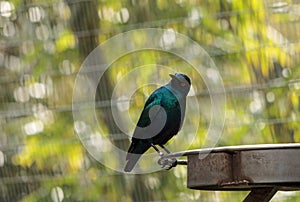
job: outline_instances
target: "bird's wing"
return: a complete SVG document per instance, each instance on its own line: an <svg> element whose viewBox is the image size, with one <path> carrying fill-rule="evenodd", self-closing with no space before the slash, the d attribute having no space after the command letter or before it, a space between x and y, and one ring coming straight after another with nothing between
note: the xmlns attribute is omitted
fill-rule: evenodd
<svg viewBox="0 0 300 202"><path fill-rule="evenodd" d="M145 104L145 106L142 112L133 135L133 139L148 139L158 134L164 126L165 122L166 122L167 116L165 111L163 108L162 104L163 92L164 88L160 88L157 90L152 94L150 96L147 100Z"/></svg>
<svg viewBox="0 0 300 202"><path fill-rule="evenodd" d="M132 142L130 146L126 157L127 163L123 171L129 172L131 171L143 153L145 153L150 147L149 141L143 141L143 139L150 139L155 133L155 128L150 126L157 126L163 122L160 117L163 117L164 110L163 110L161 105L162 99L162 94L160 88L150 95L150 96L147 100L136 127L132 138Z"/></svg>

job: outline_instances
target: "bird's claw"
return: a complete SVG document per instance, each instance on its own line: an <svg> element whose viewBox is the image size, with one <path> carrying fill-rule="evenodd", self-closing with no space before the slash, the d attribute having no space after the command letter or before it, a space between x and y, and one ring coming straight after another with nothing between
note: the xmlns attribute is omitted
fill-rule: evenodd
<svg viewBox="0 0 300 202"><path fill-rule="evenodd" d="M158 164L162 166L162 168L165 164L165 162L167 159L160 158L158 161Z"/></svg>
<svg viewBox="0 0 300 202"><path fill-rule="evenodd" d="M167 166L166 164L164 168L167 170L173 169L172 168L177 166L177 161L174 157L173 159L169 159L168 162Z"/></svg>
<svg viewBox="0 0 300 202"><path fill-rule="evenodd" d="M158 164L162 166L160 167L167 169L165 170L170 170L172 168L177 166L177 160L174 158L169 159L167 158L165 159L161 158L158 160Z"/></svg>

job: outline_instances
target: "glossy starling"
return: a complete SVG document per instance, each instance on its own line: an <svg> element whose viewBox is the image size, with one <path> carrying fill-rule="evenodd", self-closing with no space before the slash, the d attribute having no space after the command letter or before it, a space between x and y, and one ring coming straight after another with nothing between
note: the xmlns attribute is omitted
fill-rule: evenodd
<svg viewBox="0 0 300 202"><path fill-rule="evenodd" d="M171 80L170 82L154 91L147 100L132 137L132 141L126 157L127 163L124 169L125 172L130 172L133 168L143 153L145 153L152 146L162 157L163 153L154 145L158 145L168 153L170 153L168 149L163 146L169 140L178 133L181 128L184 119L186 106L186 97L190 89L191 81L187 75L181 73L177 73L174 75L170 73Z"/></svg>

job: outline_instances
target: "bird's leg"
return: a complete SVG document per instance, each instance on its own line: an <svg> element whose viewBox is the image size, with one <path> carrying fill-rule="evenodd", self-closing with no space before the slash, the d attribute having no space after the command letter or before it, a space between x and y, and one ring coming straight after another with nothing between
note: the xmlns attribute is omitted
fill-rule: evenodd
<svg viewBox="0 0 300 202"><path fill-rule="evenodd" d="M177 164L177 159L175 158L170 158L172 159L167 159L169 160L165 161L163 166L164 168L167 164L168 165L167 170L171 169L171 168L176 166ZM169 154L171 153L165 146L161 144L162 145L158 145L162 148Z"/></svg>
<svg viewBox="0 0 300 202"><path fill-rule="evenodd" d="M158 145L163 149L169 154L171 153L165 146L161 144L162 145Z"/></svg>
<svg viewBox="0 0 300 202"><path fill-rule="evenodd" d="M162 158L163 154L153 143L150 143L151 145Z"/></svg>
<svg viewBox="0 0 300 202"><path fill-rule="evenodd" d="M162 166L163 167L165 167L166 164L164 160L163 159L163 153L152 143L150 143L151 145L156 151L160 156L161 157L158 161L158 164Z"/></svg>

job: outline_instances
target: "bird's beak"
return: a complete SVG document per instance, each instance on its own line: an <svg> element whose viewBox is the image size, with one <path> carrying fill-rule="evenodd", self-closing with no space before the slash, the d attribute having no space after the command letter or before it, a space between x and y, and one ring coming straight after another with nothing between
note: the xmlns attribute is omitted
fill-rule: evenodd
<svg viewBox="0 0 300 202"><path fill-rule="evenodd" d="M179 78L175 75L173 74L169 74L169 76L173 79L178 80L176 81L181 82Z"/></svg>
<svg viewBox="0 0 300 202"><path fill-rule="evenodd" d="M173 74L169 74L169 76L173 79L179 80L178 79L174 74Z"/></svg>

